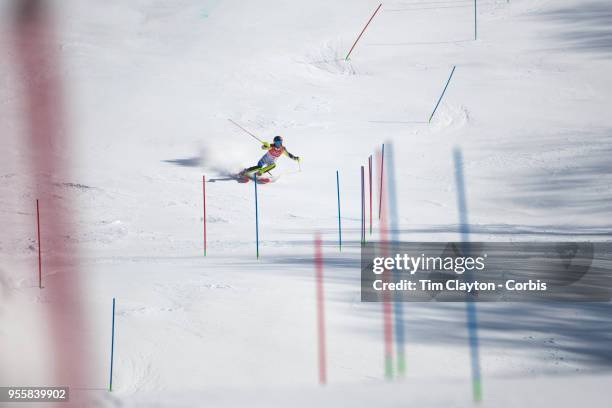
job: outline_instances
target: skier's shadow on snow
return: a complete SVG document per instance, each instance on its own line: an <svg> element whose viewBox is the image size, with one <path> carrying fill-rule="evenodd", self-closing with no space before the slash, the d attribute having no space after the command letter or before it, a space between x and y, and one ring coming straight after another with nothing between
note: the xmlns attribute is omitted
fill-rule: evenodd
<svg viewBox="0 0 612 408"><path fill-rule="evenodd" d="M201 165L202 159L200 156L194 156L196 157L192 157L181 159L173 159L163 160L163 162L180 166L185 167L198 167Z"/></svg>
<svg viewBox="0 0 612 408"><path fill-rule="evenodd" d="M234 175L229 175L225 176L222 176L208 179L207 182L212 183L222 181L232 181L240 183L244 183L246 182L245 180Z"/></svg>
<svg viewBox="0 0 612 408"><path fill-rule="evenodd" d="M190 167L194 168L201 167L203 163L203 158L200 156L191 157L180 159L174 159L162 160L162 162L171 164L183 167ZM217 177L207 179L207 182L230 181L235 181L239 182L243 181L234 174L231 174L225 171L220 171L221 175Z"/></svg>

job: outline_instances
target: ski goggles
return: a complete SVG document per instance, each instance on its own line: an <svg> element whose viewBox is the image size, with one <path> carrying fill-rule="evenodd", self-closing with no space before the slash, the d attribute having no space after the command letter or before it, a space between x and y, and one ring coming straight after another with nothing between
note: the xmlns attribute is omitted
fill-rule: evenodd
<svg viewBox="0 0 612 408"><path fill-rule="evenodd" d="M278 148L282 146L282 141L275 141L274 144L274 146Z"/></svg>

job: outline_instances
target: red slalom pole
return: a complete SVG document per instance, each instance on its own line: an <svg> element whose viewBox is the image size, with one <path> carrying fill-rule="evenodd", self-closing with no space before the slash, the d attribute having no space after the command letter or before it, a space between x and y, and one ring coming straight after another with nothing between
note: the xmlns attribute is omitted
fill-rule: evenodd
<svg viewBox="0 0 612 408"><path fill-rule="evenodd" d="M325 321L324 312L324 297L323 274L323 266L322 243L319 233L315 234L315 258L317 294L317 308L318 330L318 347L319 369L319 381L321 385L325 385L327 380L326 373Z"/></svg>
<svg viewBox="0 0 612 408"><path fill-rule="evenodd" d="M383 143L382 148L382 150L380 166L380 187L379 208L379 221L381 218L383 193L383 186L384 166L384 149L385 147Z"/></svg>
<svg viewBox="0 0 612 408"><path fill-rule="evenodd" d="M346 57L345 56L345 60L348 60L350 55L358 42L367 28L370 23L373 19L379 10L382 6L382 2L376 9L366 24L353 44Z"/></svg>
<svg viewBox="0 0 612 408"><path fill-rule="evenodd" d="M204 174L202 179L203 195L203 244L204 256L208 255L207 254L207 241L206 220L206 197L205 180L205 176Z"/></svg>
<svg viewBox="0 0 612 408"><path fill-rule="evenodd" d="M369 170L369 202L370 218L369 231L371 236L372 234L372 155L370 155L368 160Z"/></svg>
<svg viewBox="0 0 612 408"><path fill-rule="evenodd" d="M38 266L39 288L42 289L42 266L41 247L41 243L40 220L39 201L37 198L36 202L37 220L37 229L38 251Z"/></svg>
<svg viewBox="0 0 612 408"><path fill-rule="evenodd" d="M366 237L366 231L365 224L366 226L365 199L365 183L364 166L361 166L360 172L361 178L361 246L365 245Z"/></svg>

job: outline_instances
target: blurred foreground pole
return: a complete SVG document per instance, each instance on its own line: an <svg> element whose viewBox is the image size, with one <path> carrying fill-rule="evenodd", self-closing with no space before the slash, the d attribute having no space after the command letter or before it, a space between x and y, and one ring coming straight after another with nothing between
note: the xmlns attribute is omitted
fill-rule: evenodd
<svg viewBox="0 0 612 408"><path fill-rule="evenodd" d="M394 160L394 152L392 143L387 143L388 147L387 174L387 186L389 209L389 217L391 244L393 255L399 251L399 222L396 183L396 178ZM398 376L404 376L406 371L405 354L404 317L403 319L403 302L401 302L401 295L399 291L395 291L394 296L395 331L396 345L397 366ZM396 281L400 282L400 271L394 270Z"/></svg>
<svg viewBox="0 0 612 408"><path fill-rule="evenodd" d="M393 379L393 319L392 298L388 291L383 291L383 319L384 341L384 372L387 379ZM387 209L387 201L383 196L383 192L382 179L382 170L384 161L382 153L379 150L376 155L381 173L380 206L380 214L381 214L379 231L380 237L380 244L381 252L380 256L385 257L389 257L389 235ZM386 283L390 282L390 271L385 269L382 275L383 282Z"/></svg>
<svg viewBox="0 0 612 408"><path fill-rule="evenodd" d="M322 241L318 232L315 236L315 258L317 293L317 310L318 332L318 345L319 381L321 385L325 385L327 380L326 371L326 355L325 332L324 298L323 269Z"/></svg>
<svg viewBox="0 0 612 408"><path fill-rule="evenodd" d="M467 324L469 340L471 360L473 395L474 401L481 401L482 397L482 385L480 369L478 331L476 307L476 300L468 298L466 302ZM455 147L454 154L455 176L456 180L457 196L457 200L462 248L462 256L470 256L469 229L463 167L463 160L461 150ZM466 271L466 281L472 281L471 272Z"/></svg>
<svg viewBox="0 0 612 408"><path fill-rule="evenodd" d="M57 53L61 42L56 40L47 6L51 3L40 0L17 0L12 2L13 19L10 40L14 52L3 57L14 57L21 85L20 103L24 109L25 154L31 165L31 177L35 196L45 203L46 267L49 273L45 281L46 325L48 332L49 355L52 366L50 372L53 376L47 383L71 387L70 401L61 406L88 406L84 394L77 392L80 387L90 387L94 385L91 377L92 343L86 334L88 332L85 305L83 301L82 278L79 272L77 248L71 243L78 234L74 227L74 213L70 198L62 188L62 183L71 177L68 170L71 144L67 131L63 88L60 75L61 71ZM38 366L41 373L49 368Z"/></svg>

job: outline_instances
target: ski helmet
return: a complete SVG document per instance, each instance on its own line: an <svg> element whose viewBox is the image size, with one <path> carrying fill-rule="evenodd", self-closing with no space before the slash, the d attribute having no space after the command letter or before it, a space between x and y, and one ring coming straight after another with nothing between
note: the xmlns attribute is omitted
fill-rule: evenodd
<svg viewBox="0 0 612 408"><path fill-rule="evenodd" d="M283 140L283 138L282 137L277 135L277 136L274 137L273 141L275 146L278 147L282 146Z"/></svg>

